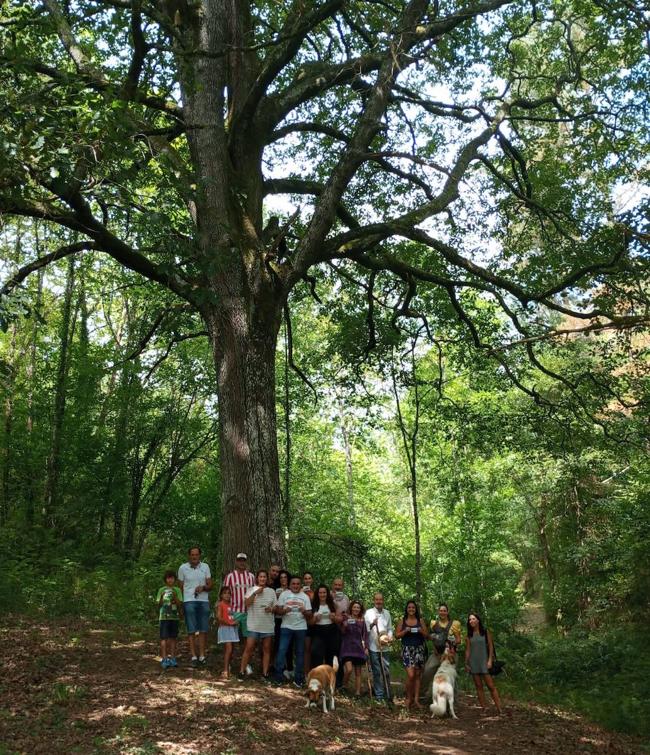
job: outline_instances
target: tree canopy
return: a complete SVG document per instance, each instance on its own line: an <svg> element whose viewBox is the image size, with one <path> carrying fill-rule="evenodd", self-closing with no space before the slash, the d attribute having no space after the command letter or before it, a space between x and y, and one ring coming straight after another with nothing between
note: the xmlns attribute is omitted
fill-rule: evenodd
<svg viewBox="0 0 650 755"><path fill-rule="evenodd" d="M539 404L556 411L553 391L538 388L547 377L584 415L594 418L593 394L612 393L621 406L637 401L625 393L625 373L612 383L590 369L566 375L552 349L542 357L541 343L582 333L633 332L647 326L646 225L648 24L640 4L574 0L401 1L297 0L291 3L230 1L46 0L42 3L6 2L0 19L2 115L0 162L0 213L12 234L16 218L29 217L51 230L46 250L34 246L6 268L1 307L5 321L21 309L21 291L29 275L64 257L101 253L167 291L140 342L144 346L174 313L185 317L171 342L205 333L212 344L218 401L220 484L226 562L243 546L264 559L285 554L285 537L276 439L275 344L284 317L289 335L296 298L327 284L353 290L351 300L363 316L355 351L360 360L381 347L382 327L414 321L432 343L467 343L497 362L502 373Z"/></svg>

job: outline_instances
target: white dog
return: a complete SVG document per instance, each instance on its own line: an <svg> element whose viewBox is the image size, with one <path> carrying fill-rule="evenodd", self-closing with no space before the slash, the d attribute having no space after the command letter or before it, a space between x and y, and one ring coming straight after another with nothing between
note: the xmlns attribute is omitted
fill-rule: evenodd
<svg viewBox="0 0 650 755"><path fill-rule="evenodd" d="M457 719L454 710L454 688L457 672L455 666L455 654L449 653L447 649L442 657L440 666L435 674L432 684L432 703L429 708L434 716L443 717L446 715L448 706L452 718Z"/></svg>

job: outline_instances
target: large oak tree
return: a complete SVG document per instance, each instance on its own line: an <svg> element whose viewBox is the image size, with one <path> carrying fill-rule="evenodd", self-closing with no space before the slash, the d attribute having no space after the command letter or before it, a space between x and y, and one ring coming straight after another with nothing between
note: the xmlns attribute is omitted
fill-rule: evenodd
<svg viewBox="0 0 650 755"><path fill-rule="evenodd" d="M519 352L545 372L535 346L571 321L571 331L636 328L647 322L645 298L638 286L643 229L635 225L638 203L620 210L624 193L641 182L647 169L644 118L648 22L636 3L592 0L257 0L47 0L25 3L11 0L2 5L0 207L4 217L28 216L65 229L64 244L7 275L1 294L9 298L30 273L68 254L102 253L170 291L196 313L212 345L218 388L224 564L240 549L251 551L259 564L282 558L285 549L276 437L275 354L278 333L292 289L325 269L361 284L368 302L368 348L373 344L373 309L390 279L396 283L395 316L426 319L430 306L446 307L466 329L477 348L489 350L507 374L537 401L544 399L518 375ZM480 300L496 303L509 323L508 340L481 315ZM270 215L268 197L285 193L298 210L282 212Z"/></svg>

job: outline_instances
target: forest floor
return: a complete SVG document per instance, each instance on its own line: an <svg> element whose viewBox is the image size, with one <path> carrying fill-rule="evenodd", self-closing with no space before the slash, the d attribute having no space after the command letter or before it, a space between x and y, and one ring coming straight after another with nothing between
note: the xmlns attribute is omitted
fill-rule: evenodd
<svg viewBox="0 0 650 755"><path fill-rule="evenodd" d="M461 694L457 708L458 720L432 720L428 711L407 712L398 696L394 709L340 695L334 713L305 708L305 698L293 687L273 688L255 681L220 680L216 654L209 658L207 669L193 670L186 665L163 673L158 662L154 626L146 640L134 633L80 621L40 621L21 617L1 617L0 638L4 652L0 682L0 755L77 753L141 755L206 755L214 753L339 753L439 753L443 755L485 754L588 753L625 754L647 752L639 740L604 730L575 715L548 707L506 701L509 716L481 715L473 697Z"/></svg>

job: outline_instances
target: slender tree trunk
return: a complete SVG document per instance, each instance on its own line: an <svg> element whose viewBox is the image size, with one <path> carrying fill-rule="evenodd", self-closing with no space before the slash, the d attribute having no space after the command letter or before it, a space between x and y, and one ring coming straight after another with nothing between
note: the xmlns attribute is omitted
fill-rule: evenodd
<svg viewBox="0 0 650 755"><path fill-rule="evenodd" d="M10 469L12 461L11 455L14 406L15 374L16 367L14 361L16 351L17 329L14 322L11 329L11 338L7 358L8 374L6 380L6 396L4 404L3 443L2 447L1 466L2 471L0 489L0 524L4 524L8 518L10 510Z"/></svg>
<svg viewBox="0 0 650 755"><path fill-rule="evenodd" d="M30 526L34 523L36 495L35 486L34 487L37 468L36 457L34 446L34 399L37 389L36 361L37 355L38 325L38 315L41 311L43 284L43 269L37 272L37 289L34 309L36 314L32 318L32 328L29 360L27 364L27 414L26 421L28 465L27 469L26 494L26 522ZM38 243L38 228L35 228L35 235Z"/></svg>
<svg viewBox="0 0 650 755"><path fill-rule="evenodd" d="M541 550L542 561L551 589L551 594L555 602L557 594L557 575L554 560L552 556L547 530L547 514L546 510L547 502L547 497L543 494L538 505L533 512L537 527L537 534ZM553 614L546 617L551 621L555 621L558 606L554 605Z"/></svg>
<svg viewBox="0 0 650 755"><path fill-rule="evenodd" d="M55 396L50 451L47 463L47 475L45 488L43 513L46 524L54 525L57 513L59 480L61 469L61 456L63 425L65 416L67 385L68 361L68 354L71 337L72 313L72 306L75 272L75 263L74 258L71 254L68 259L65 294L63 303L59 350L59 359L55 389Z"/></svg>
<svg viewBox="0 0 650 755"><path fill-rule="evenodd" d="M291 472L292 450L290 404L290 390L289 375L290 371L289 358L289 346L287 326L285 321L284 342L284 398L283 409L284 413L285 447L284 486L283 507L283 514L286 527L290 524L291 503L290 488Z"/></svg>
<svg viewBox="0 0 650 755"><path fill-rule="evenodd" d="M110 511L112 515L113 531L113 544L116 549L121 551L123 547L123 528L124 500L128 495L126 483L125 458L127 453L128 443L129 422L132 408L132 401L136 400L134 395L133 384L137 379L137 364L127 360L123 366L116 398L118 406L117 417L111 451L108 458L106 484L101 519Z"/></svg>
<svg viewBox="0 0 650 755"><path fill-rule="evenodd" d="M421 561L421 546L417 484L417 464L419 421L421 406L421 399L418 385L415 354L416 338L411 343L411 375L413 382L414 417L412 428L409 432L403 413L395 371L393 363L391 369L392 385L396 403L398 425L402 439L409 472L409 486L414 527L416 600L420 605L423 593Z"/></svg>
<svg viewBox="0 0 650 755"><path fill-rule="evenodd" d="M341 424L341 429L343 440L346 465L346 474L348 505L351 528L356 528L356 518L353 473L352 448L351 446L348 425L348 421L341 403L340 410L342 419ZM357 594L358 579L357 568L357 559L353 559L351 567L351 585L353 594Z"/></svg>
<svg viewBox="0 0 650 755"><path fill-rule="evenodd" d="M421 554L421 543L419 517L417 478L416 449L415 439L412 444L413 448L413 463L411 469L411 481L410 485L411 495L411 502L413 515L415 548L415 576L416 600L420 605L423 592L422 577Z"/></svg>

